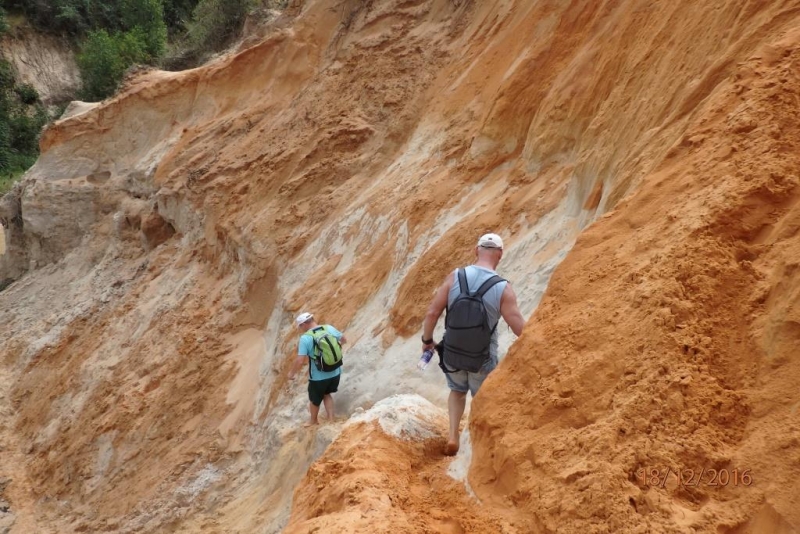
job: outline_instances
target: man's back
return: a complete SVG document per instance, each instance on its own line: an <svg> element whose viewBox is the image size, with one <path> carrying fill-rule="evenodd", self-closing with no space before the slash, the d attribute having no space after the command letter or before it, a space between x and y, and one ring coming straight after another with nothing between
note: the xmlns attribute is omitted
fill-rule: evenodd
<svg viewBox="0 0 800 534"><path fill-rule="evenodd" d="M476 394L484 380L497 364L498 349L496 327L498 321L501 316L516 335L521 335L525 320L519 311L514 290L506 281L489 281L482 299L478 300L477 296L460 298L455 302L461 291L457 270L449 274L434 295L426 313L422 330L422 350L432 349L435 345L433 335L436 324L445 308L451 314L446 322L442 366L450 392L448 400L449 434L444 453L453 456L459 449L459 423L464 412L467 392ZM495 270L503 255L503 243L501 237L494 233L481 236L475 248L476 263L464 269L470 292L475 292L496 274ZM448 367L448 357L454 355L461 365ZM479 369L474 369L479 361L483 362ZM487 348L488 331L492 332ZM448 344L448 333L454 335Z"/></svg>
<svg viewBox="0 0 800 534"><path fill-rule="evenodd" d="M483 297L483 301L489 320L489 324L493 326L497 324L500 318L500 311L503 292L508 284L505 280L496 284L489 289ZM498 273L486 267L471 265L465 268L468 290L473 293L486 281ZM457 270L454 274L454 281L448 293L448 310L461 291ZM496 329L491 338L490 353L492 360L496 362L498 357L498 347L497 334Z"/></svg>
<svg viewBox="0 0 800 534"><path fill-rule="evenodd" d="M314 344L312 331L310 330L301 334L298 350L298 355L305 356L310 359L314 353ZM319 381L331 378L340 375L342 371L340 367L331 371L323 371L317 368L315 363L309 361L310 373L310 381ZM331 325L321 325L314 328L323 328L329 333L338 339L342 338L342 333Z"/></svg>

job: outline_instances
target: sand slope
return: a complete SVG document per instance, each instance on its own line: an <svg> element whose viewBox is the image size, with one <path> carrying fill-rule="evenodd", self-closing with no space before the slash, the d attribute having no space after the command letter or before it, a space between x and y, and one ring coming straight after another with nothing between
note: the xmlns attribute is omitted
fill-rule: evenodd
<svg viewBox="0 0 800 534"><path fill-rule="evenodd" d="M42 136L42 157L0 209L8 228L0 276L20 278L0 294L3 427L0 473L12 479L0 489L11 510L1 518L16 532L277 532L397 530L411 532L792 532L798 528L797 312L798 202L798 6L796 2L557 2L414 0L323 2L295 2L265 30L263 41L182 74L151 71L131 80L119 96L95 106L79 106ZM501 349L509 354L475 401L469 422L473 460L465 486L466 461L455 466L435 455L444 412L421 417L432 433L420 441L405 441L371 421L345 424L391 395L414 392L443 409L447 392L439 371L416 372L419 326L431 293L449 271L469 259L476 236L494 229L508 244L500 270L515 287L529 324L519 342L501 326ZM297 340L291 318L304 309L345 331L351 340L338 405L340 420L306 432L304 384L285 380ZM638 468L750 470L751 486L657 486L635 478Z"/></svg>

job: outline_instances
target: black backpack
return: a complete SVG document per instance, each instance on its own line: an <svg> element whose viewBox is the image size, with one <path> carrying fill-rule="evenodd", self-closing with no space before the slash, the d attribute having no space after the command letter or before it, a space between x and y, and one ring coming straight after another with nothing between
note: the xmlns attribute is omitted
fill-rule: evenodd
<svg viewBox="0 0 800 534"><path fill-rule="evenodd" d="M490 325L488 315L483 300L485 293L495 285L506 280L495 274L483 283L477 291L470 293L465 269L458 269L460 293L447 308L444 337L440 365L443 371L448 373L460 370L471 372L478 372L490 357L490 349L491 339L498 323Z"/></svg>

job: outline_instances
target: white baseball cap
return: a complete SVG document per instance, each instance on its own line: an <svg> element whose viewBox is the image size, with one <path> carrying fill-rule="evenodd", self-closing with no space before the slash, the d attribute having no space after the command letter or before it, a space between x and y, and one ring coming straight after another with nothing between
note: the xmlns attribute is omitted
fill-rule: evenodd
<svg viewBox="0 0 800 534"><path fill-rule="evenodd" d="M496 248L503 249L503 243L501 238L498 234L490 233L482 236L480 238L477 245L478 247L489 248Z"/></svg>
<svg viewBox="0 0 800 534"><path fill-rule="evenodd" d="M305 312L297 316L296 321L297 326L299 326L307 322L312 319L313 319L313 315L311 313Z"/></svg>

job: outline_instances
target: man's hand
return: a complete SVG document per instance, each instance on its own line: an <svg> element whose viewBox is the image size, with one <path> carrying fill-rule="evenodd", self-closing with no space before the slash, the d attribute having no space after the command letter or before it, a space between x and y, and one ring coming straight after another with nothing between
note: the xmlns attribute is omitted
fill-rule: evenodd
<svg viewBox="0 0 800 534"><path fill-rule="evenodd" d="M451 272L445 279L443 283L437 290L429 306L424 319L422 331L423 340L431 340L430 344L423 344L423 351L429 348L434 348L436 343L433 339L433 332L439 318L447 305L449 291L454 282L454 276Z"/></svg>
<svg viewBox="0 0 800 534"><path fill-rule="evenodd" d="M288 377L289 381L293 381L294 379L306 362L306 357L302 355L298 354L289 372Z"/></svg>

